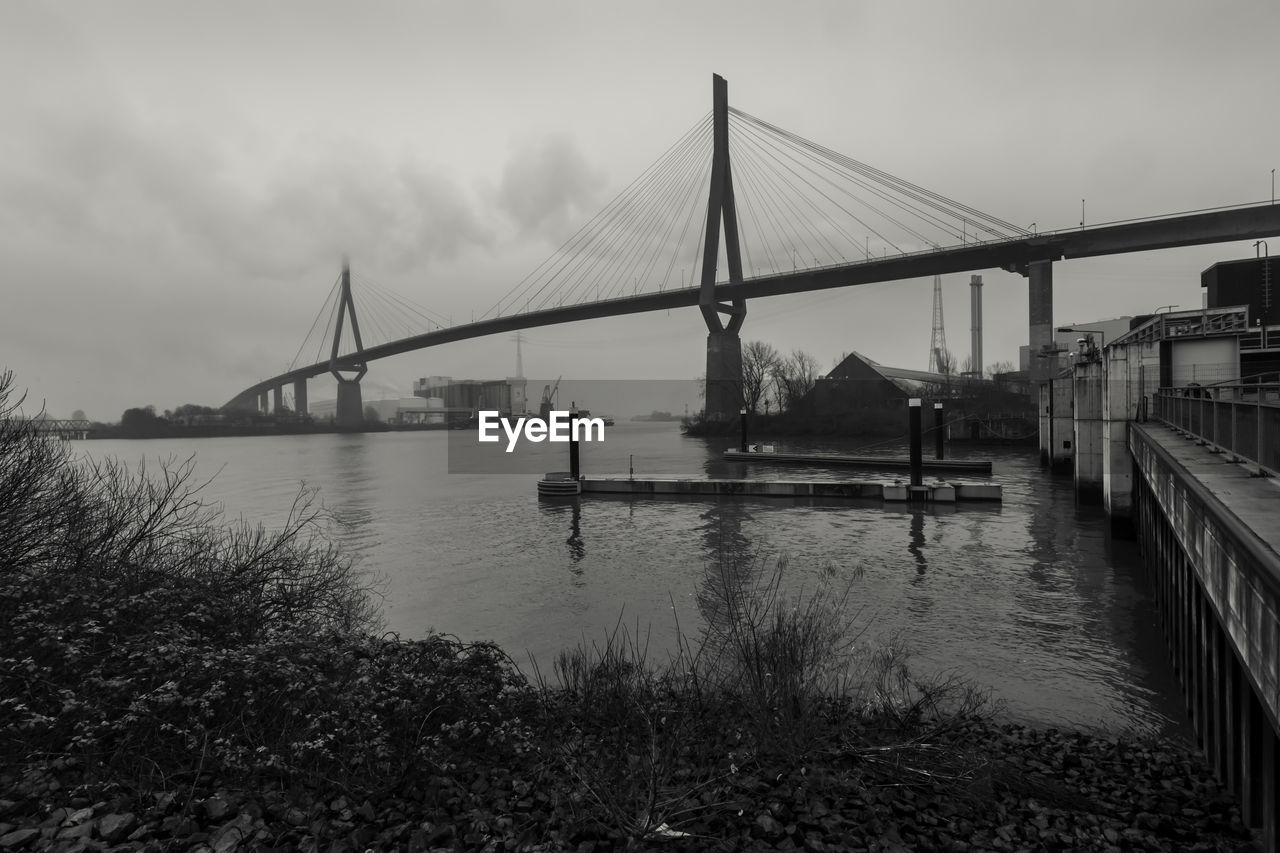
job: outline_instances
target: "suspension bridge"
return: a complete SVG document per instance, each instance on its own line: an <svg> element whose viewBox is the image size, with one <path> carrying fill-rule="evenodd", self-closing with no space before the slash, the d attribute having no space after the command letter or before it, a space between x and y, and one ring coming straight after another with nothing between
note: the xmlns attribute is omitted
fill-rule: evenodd
<svg viewBox="0 0 1280 853"><path fill-rule="evenodd" d="M1019 227L796 135L728 105L726 80L714 75L712 110L554 253L475 320L457 324L404 298L385 293L356 309L350 269L346 263L289 370L242 390L223 408L282 412L285 388L292 385L295 412L307 412L307 379L329 373L338 382L337 425L357 427L364 417L359 384L372 361L452 342L530 328L698 305L707 326L706 411L710 418L735 418L741 404L741 331L748 299L999 268L1028 279L1028 343L1034 353L1053 347L1053 264L1064 260L1280 236L1280 205L1262 202L1044 232ZM1046 359L1033 359L1032 382L1051 366ZM378 333L366 343L359 317Z"/></svg>

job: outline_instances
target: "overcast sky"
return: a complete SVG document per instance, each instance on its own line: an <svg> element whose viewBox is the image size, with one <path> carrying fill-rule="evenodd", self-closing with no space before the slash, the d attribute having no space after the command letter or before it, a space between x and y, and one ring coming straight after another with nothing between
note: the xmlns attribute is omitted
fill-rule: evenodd
<svg viewBox="0 0 1280 853"><path fill-rule="evenodd" d="M730 104L796 133L1014 223L1047 229L1078 224L1081 198L1092 223L1270 199L1272 169L1280 166L1276 3L1164 2L711 3L415 2L9 2L0 6L0 253L4 260L0 361L55 416L82 409L95 419L115 421L126 406L221 403L293 360L347 255L357 273L457 321L485 311L710 109L712 73L728 78ZM840 353L856 349L885 364L923 369L930 341L931 279L750 302L743 337L811 351L828 369ZM533 330L527 333L526 374L687 379L704 371L705 328L696 309ZM1200 303L1199 272L1217 260L1253 256L1251 243L1056 264L1055 323L1066 324ZM365 382L365 399L409 393L413 378L430 374L483 378L514 373L515 345L505 335L375 362ZM987 270L985 361L1014 360L1027 338L1025 279ZM944 278L948 343L960 359L969 353L968 275Z"/></svg>

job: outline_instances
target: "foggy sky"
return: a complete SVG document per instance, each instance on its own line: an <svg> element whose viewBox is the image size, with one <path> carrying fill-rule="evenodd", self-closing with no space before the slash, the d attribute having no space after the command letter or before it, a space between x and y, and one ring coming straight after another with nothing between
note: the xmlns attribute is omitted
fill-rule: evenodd
<svg viewBox="0 0 1280 853"><path fill-rule="evenodd" d="M1278 154L1274 40L1280 12L1272 3L1106 2L1064 3L541 3L157 2L0 4L0 255L4 260L0 366L12 368L32 407L111 421L129 406L221 405L250 384L286 369L316 317L346 255L357 272L457 322L488 309L710 109L712 73L727 77L731 104L795 133L1017 224L1046 230L1078 224L1083 198L1088 222L1099 222L1268 199ZM857 350L884 364L924 369L930 337L932 279L750 301L742 338L811 351L826 369L844 352ZM523 356L528 375L687 379L704 370L705 330L699 312L688 309L528 331ZM1218 260L1253 256L1251 242L1055 264L1055 322L1061 325L1200 303L1199 272ZM375 361L365 382L365 399L405 394L419 376L496 377L515 372L515 345L506 335ZM987 270L985 361L1014 360L1027 337L1025 280ZM947 342L961 360L969 347L968 275L945 277Z"/></svg>

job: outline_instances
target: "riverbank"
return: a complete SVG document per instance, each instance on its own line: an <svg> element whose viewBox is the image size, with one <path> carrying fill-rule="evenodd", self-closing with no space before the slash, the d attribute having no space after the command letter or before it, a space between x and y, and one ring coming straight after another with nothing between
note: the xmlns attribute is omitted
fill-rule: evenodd
<svg viewBox="0 0 1280 853"><path fill-rule="evenodd" d="M4 687L27 682L20 702L6 701L0 789L0 846L7 850L563 850L666 849L887 851L1044 850L1238 850L1245 841L1237 807L1194 754L1179 744L1034 729L948 713L897 714L834 702L814 703L792 729L774 731L740 699L646 677L600 657L565 689L530 686L496 647L438 637L412 642L364 638L279 636L244 645L215 644L194 624L160 613L144 631L130 629L143 615L127 607L95 610L88 596L62 594L39 603L37 621L18 612L13 584L6 584L2 615L19 630L5 630ZM88 621L53 623L47 606L72 609ZM60 664L49 660L55 646L67 651Z"/></svg>
<svg viewBox="0 0 1280 853"><path fill-rule="evenodd" d="M746 607L713 666L704 649L656 667L626 635L563 654L548 677L527 676L496 646L437 636L411 642L313 622L303 629L205 585L144 574L145 584L80 571L73 577L6 571L0 588L0 849L61 851L408 850L781 850L842 851L1091 850L1239 850L1247 840L1236 802L1212 777L1199 755L1178 742L1002 725L963 684L914 681L893 659L871 656L861 678L828 692L824 675L847 671L825 607Z"/></svg>

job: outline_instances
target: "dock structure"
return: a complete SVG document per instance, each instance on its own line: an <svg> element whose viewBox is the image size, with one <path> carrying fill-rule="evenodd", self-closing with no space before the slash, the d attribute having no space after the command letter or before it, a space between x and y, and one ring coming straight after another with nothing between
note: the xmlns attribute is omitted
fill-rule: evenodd
<svg viewBox="0 0 1280 853"><path fill-rule="evenodd" d="M939 482L914 486L904 482L850 481L837 480L791 481L725 479L673 479L599 478L585 477L580 482L582 495L619 495L654 498L683 497L738 497L852 499L946 503L969 501L1002 501L1002 486L993 483Z"/></svg>
<svg viewBox="0 0 1280 853"><path fill-rule="evenodd" d="M750 450L746 452L735 450L726 450L722 457L727 461L770 464L825 465L894 470L910 470L912 460L907 457L881 456L862 456L822 453L790 453L762 450ZM991 474L992 464L989 460L921 459L920 464L923 471L932 472L959 472L973 474Z"/></svg>

